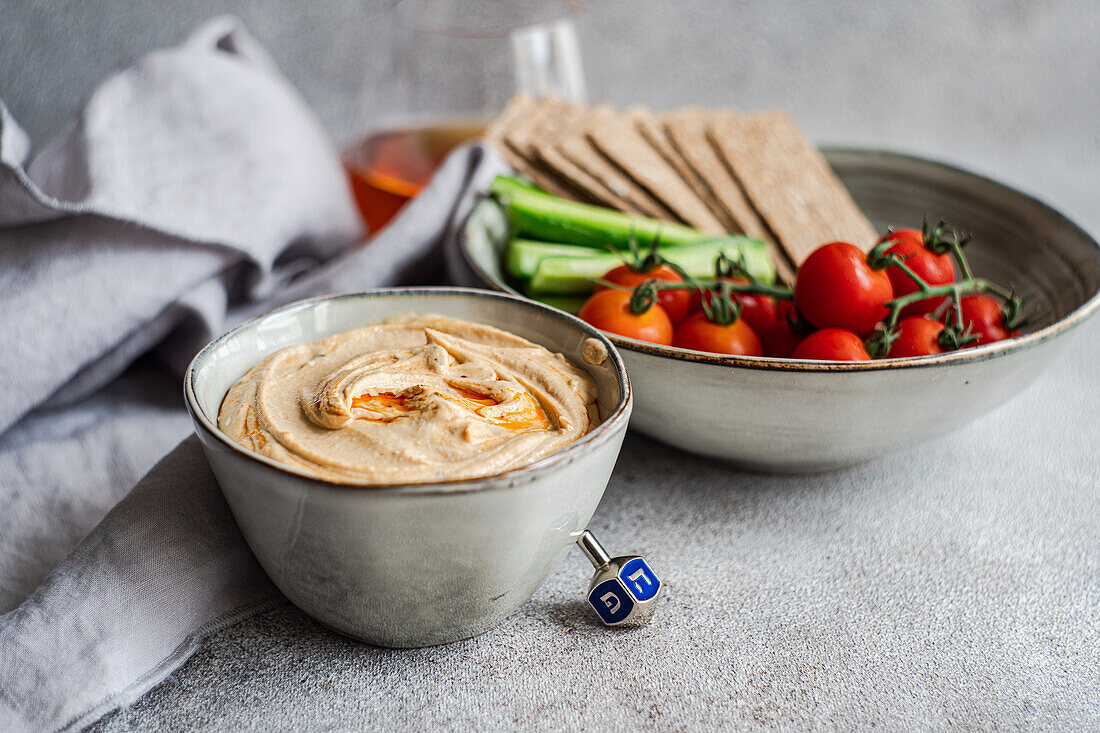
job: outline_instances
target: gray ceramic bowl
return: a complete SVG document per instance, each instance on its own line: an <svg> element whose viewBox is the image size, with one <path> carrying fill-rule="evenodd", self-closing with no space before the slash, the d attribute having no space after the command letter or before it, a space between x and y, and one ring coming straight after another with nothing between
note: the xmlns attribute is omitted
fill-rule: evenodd
<svg viewBox="0 0 1100 733"><path fill-rule="evenodd" d="M919 226L926 211L976 235L967 251L976 274L1006 283L1014 283L1040 313L1039 321L1020 338L937 356L861 362L827 362L723 356L654 345L610 334L611 339L620 349L635 389L636 403L632 426L675 447L766 471L808 471L835 468L867 460L960 427L1011 397L1037 376L1066 345L1071 331L1100 307L1100 247L1088 234L1051 208L1015 190L963 170L919 158L877 151L830 149L825 155L876 227ZM494 206L480 206L471 214L450 264L452 276L514 293L500 271L507 226Z"/></svg>
<svg viewBox="0 0 1100 733"><path fill-rule="evenodd" d="M185 375L185 399L208 460L248 544L269 576L288 598L307 613L337 631L381 646L406 647L440 644L470 637L493 627L529 598L562 559L597 507L616 460L632 407L631 391L619 353L598 331L560 311L507 295L457 288L373 290L292 304L245 323L211 343L194 358ZM308 342L401 313L437 313L496 326L541 344L586 368L597 382L602 423L581 440L533 464L492 477L455 482L366 488L332 484L254 453L233 442L215 426L225 392L250 367L283 346ZM587 365L580 356L583 341L596 337L608 348L609 359L599 366Z"/></svg>

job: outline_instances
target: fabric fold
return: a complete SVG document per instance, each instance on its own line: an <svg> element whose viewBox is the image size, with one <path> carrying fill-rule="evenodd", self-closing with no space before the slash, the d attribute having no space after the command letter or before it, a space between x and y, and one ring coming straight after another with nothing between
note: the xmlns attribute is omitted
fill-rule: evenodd
<svg viewBox="0 0 1100 733"><path fill-rule="evenodd" d="M219 18L178 49L155 53L109 80L94 93L77 121L36 155L0 103L0 334L10 346L0 359L0 467L9 466L10 480L0 487L0 611L10 609L0 620L0 729L36 730L80 727L141 695L183 663L205 635L283 600L256 563L236 527L193 437L186 439L155 465L155 458L188 431L178 375L199 347L237 322L299 298L375 287L439 282L456 227L504 163L486 148L474 144L454 153L422 194L365 247L339 159L312 116L252 39L232 21Z"/></svg>
<svg viewBox="0 0 1100 733"><path fill-rule="evenodd" d="M164 320L191 290L245 285L245 298L256 299L275 292L306 268L327 261L362 239L362 230L339 158L316 118L256 44L232 19L220 18L204 26L182 47L156 52L104 82L71 125L32 156L23 132L3 107L0 116L0 335L13 347L0 362L0 432L63 386L68 400L87 395L115 377L125 365L176 326ZM42 329L50 330L49 348L42 348ZM294 256L285 266L281 259L292 244Z"/></svg>
<svg viewBox="0 0 1100 733"><path fill-rule="evenodd" d="M159 462L19 607L0 618L0 721L10 720L14 729L35 730L84 725L112 709L132 701L184 662L204 635L282 600L259 568L237 530L193 436ZM316 295L397 284L411 284L440 276L444 247L453 246L455 228L504 163L476 144L455 153L426 190L393 224L367 247L358 249L311 273L270 300L239 305L226 316L233 323L290 301ZM191 304L193 318L183 320L196 328L210 317L198 311L217 300ZM179 341L170 337L163 346L183 345L210 333L193 333ZM139 441L141 427L136 423L133 439ZM18 512L18 501L7 506Z"/></svg>
<svg viewBox="0 0 1100 733"><path fill-rule="evenodd" d="M4 617L0 630L0 718L9 730L34 730L76 727L111 709L132 701L187 657L203 635L217 628L221 619L238 617L243 610L259 611L276 603L280 597L247 548L226 506L196 438L192 436L167 455L43 583L27 602Z"/></svg>

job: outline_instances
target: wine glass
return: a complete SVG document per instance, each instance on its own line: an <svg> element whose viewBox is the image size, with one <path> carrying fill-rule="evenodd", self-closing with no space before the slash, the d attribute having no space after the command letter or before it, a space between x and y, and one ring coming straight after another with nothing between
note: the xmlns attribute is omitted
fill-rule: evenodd
<svg viewBox="0 0 1100 733"><path fill-rule="evenodd" d="M584 9L579 0L511 0L507 3L487 3L482 0L398 0L383 15L385 48L380 50L386 61L374 64L365 87L360 138L343 154L355 197L370 232L375 234L428 183L435 170L453 148L482 134L488 121L520 90L536 96L551 95L584 104L588 93L574 21Z"/></svg>

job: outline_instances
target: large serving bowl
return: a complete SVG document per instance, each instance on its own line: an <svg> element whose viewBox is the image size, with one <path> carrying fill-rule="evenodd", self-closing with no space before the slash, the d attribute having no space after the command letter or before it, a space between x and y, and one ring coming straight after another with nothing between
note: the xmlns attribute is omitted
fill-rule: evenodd
<svg viewBox="0 0 1100 733"><path fill-rule="evenodd" d="M211 467L248 544L271 579L290 600L307 613L337 631L379 645L397 647L425 646L468 638L494 626L529 598L555 567L591 517L602 496L619 451L632 407L631 392L619 354L599 332L561 311L507 295L457 288L423 288L372 291L299 302L245 323L211 343L194 358L185 375L185 399ZM602 423L578 442L525 467L483 479L380 487L358 487L329 483L245 449L216 428L217 415L225 393L248 369L278 348L314 340L403 313L435 313L496 326L540 344L587 369L597 383ZM581 359L581 344L594 337L608 349L609 359L596 367Z"/></svg>
<svg viewBox="0 0 1100 733"><path fill-rule="evenodd" d="M634 387L637 402L632 426L670 445L760 470L797 472L829 469L861 462L956 429L1013 396L1038 375L1068 343L1070 333L1100 306L1100 247L1090 236L1051 208L1022 193L968 172L927 160L879 151L826 149L827 158L876 227L917 226L927 211L976 235L967 249L975 273L996 281L1015 284L1035 308L1039 318L1020 338L935 356L859 362L830 362L725 356L659 346L610 334L610 339L620 348ZM508 231L497 207L482 205L468 218L451 264L452 276L514 293L501 270L501 255Z"/></svg>

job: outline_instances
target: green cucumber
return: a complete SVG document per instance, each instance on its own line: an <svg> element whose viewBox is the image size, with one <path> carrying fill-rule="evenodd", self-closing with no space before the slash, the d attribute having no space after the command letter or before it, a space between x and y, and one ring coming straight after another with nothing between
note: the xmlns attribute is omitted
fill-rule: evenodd
<svg viewBox="0 0 1100 733"><path fill-rule="evenodd" d="M588 298L588 294L582 295L553 295L541 294L543 295L533 296L535 300L550 306L567 312L576 315L581 309Z"/></svg>
<svg viewBox="0 0 1100 733"><path fill-rule="evenodd" d="M775 281L775 268L765 242L742 236L736 236L700 243L658 249L662 257L680 266L691 277L704 279L714 277L716 257L723 252L732 259L743 257L748 272L762 282L771 283ZM576 295L591 292L594 281L622 262L618 257L609 253L580 258L553 256L544 257L539 263L527 287L527 292L540 298L545 294Z"/></svg>
<svg viewBox="0 0 1100 733"><path fill-rule="evenodd" d="M506 250L504 263L506 272L511 276L518 279L529 280L534 274L539 264L545 257L554 256L575 257L580 258L598 256L603 254L597 249L575 245L544 242L522 239L514 239L509 242Z"/></svg>
<svg viewBox="0 0 1100 733"><path fill-rule="evenodd" d="M684 225L632 216L607 208L565 200L539 190L534 190L524 181L499 175L491 185L490 192L505 207L514 237L534 239L606 249L610 245L626 251L633 236L644 249L656 238L665 246L674 246L714 238L710 235Z"/></svg>
<svg viewBox="0 0 1100 733"><path fill-rule="evenodd" d="M499 178L503 178L515 186L524 188L526 190L543 193L548 193L528 178L522 177L498 176Z"/></svg>

